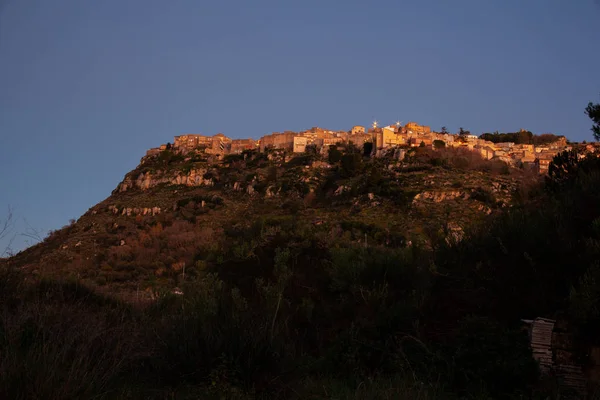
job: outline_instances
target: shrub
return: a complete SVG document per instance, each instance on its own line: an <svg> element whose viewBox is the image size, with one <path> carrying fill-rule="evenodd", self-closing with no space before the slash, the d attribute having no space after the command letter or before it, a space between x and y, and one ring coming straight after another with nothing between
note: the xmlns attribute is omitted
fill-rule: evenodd
<svg viewBox="0 0 600 400"><path fill-rule="evenodd" d="M496 201L495 197L492 192L488 189L487 189L480 187L476 187L471 193L470 197L475 200L477 200L489 205L495 205Z"/></svg>
<svg viewBox="0 0 600 400"><path fill-rule="evenodd" d="M330 164L334 164L340 161L342 157L342 152L337 149L337 145L330 145L329 147L328 160Z"/></svg>
<svg viewBox="0 0 600 400"><path fill-rule="evenodd" d="M8 399L28 399L35 398L46 399L89 398L110 393L117 385L121 376L126 373L140 355L137 351L135 330L125 309L75 285L66 284L40 286L19 294L18 305L9 310L4 309L0 317L0 397Z"/></svg>
<svg viewBox="0 0 600 400"><path fill-rule="evenodd" d="M435 140L433 141L433 145L435 149L439 149L444 148L446 147L446 143L444 141L435 139L437 140Z"/></svg>
<svg viewBox="0 0 600 400"><path fill-rule="evenodd" d="M162 345L152 362L161 378L173 383L184 381L195 383L209 382L217 376L222 380L227 380L232 386L241 385L250 388L260 380L259 376L275 369L285 353L277 348L281 345L280 338L271 336L271 322L273 315L260 314L260 310L249 308L247 301L236 290L227 288L215 275L208 275L198 281L184 286L184 295L181 302L164 298L165 306L170 312L161 314L160 328L158 334Z"/></svg>
<svg viewBox="0 0 600 400"><path fill-rule="evenodd" d="M341 171L344 177L353 177L357 175L362 169L363 164L362 163L362 156L357 153L352 153L348 154L344 154L341 158Z"/></svg>

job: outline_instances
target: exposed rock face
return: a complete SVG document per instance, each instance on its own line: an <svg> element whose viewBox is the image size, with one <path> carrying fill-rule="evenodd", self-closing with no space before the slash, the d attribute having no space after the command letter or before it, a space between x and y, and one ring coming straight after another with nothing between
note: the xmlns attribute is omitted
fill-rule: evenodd
<svg viewBox="0 0 600 400"><path fill-rule="evenodd" d="M341 186L340 186L335 190L334 195L340 195L347 191L351 189L347 186L343 185Z"/></svg>
<svg viewBox="0 0 600 400"><path fill-rule="evenodd" d="M277 192L276 192L274 187L273 186L269 186L266 190L265 195L265 197L269 198L273 197L277 195Z"/></svg>
<svg viewBox="0 0 600 400"><path fill-rule="evenodd" d="M192 169L186 174L179 173L172 175L166 174L161 171L158 171L154 174L150 172L144 173L140 173L135 180L130 176L128 176L119 184L118 189L119 192L124 192L135 187L144 190L146 190L163 183L176 185L195 186L210 186L214 185L214 181L211 179L205 179L204 176L208 170L205 169Z"/></svg>
<svg viewBox="0 0 600 400"><path fill-rule="evenodd" d="M425 191L418 194L413 198L413 203L420 201L432 201L438 203L443 201L459 199L468 199L470 195L462 191Z"/></svg>
<svg viewBox="0 0 600 400"><path fill-rule="evenodd" d="M142 208L134 207L135 208L127 207L119 208L113 205L108 206L108 211L109 211L116 215L120 214L128 216L143 215L151 215L153 216L161 213L161 207Z"/></svg>

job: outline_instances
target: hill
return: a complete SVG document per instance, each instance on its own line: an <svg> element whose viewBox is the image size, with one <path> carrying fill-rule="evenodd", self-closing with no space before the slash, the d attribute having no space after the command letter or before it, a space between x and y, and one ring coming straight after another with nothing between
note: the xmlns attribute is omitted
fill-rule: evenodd
<svg viewBox="0 0 600 400"><path fill-rule="evenodd" d="M280 150L248 151L219 158L207 153L179 153L171 148L143 157L139 166L124 176L111 195L71 224L51 234L43 242L4 261L1 271L0 395L7 398L393 398L540 398L588 389L577 380L585 374L590 383L596 377L600 299L598 284L600 159L593 153L561 152L550 165L547 179L526 169L515 168L464 149L406 148L402 158L396 150L373 157L352 145L332 146L326 156L310 150L299 155ZM523 320L532 321L539 317L557 321L549 351L558 376L541 370L533 357Z"/></svg>
<svg viewBox="0 0 600 400"><path fill-rule="evenodd" d="M173 150L165 150L156 155L143 158L139 166L128 174L108 198L96 205L69 226L52 233L45 241L13 257L10 262L35 275L73 277L91 287L104 287L107 291L136 292L136 297L151 295L150 288L174 288L184 280L184 269L188 277L197 276L225 264L253 257L257 247L271 240L278 230L291 226L301 226L307 237L319 238L321 246L328 247L355 245L373 248L396 248L410 245L430 248L451 231L457 238L470 226L483 220L495 212L514 203L514 196L522 183L535 181L536 177L521 170L507 168L503 163L487 161L470 151L450 149L436 152L430 149L412 148L403 162L389 157L373 158L363 156L360 148L340 147L339 161L332 162L325 156L314 153L294 154L276 150L264 152L246 151L242 154L225 156L223 160L209 159L205 153L181 155Z"/></svg>

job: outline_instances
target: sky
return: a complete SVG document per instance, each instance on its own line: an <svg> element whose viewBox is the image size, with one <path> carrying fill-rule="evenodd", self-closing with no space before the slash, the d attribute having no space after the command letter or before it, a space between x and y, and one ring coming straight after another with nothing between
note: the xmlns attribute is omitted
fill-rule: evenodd
<svg viewBox="0 0 600 400"><path fill-rule="evenodd" d="M438 130L445 125L452 133L462 127L474 133L527 129L533 132L563 134L573 141L591 140L591 122L583 112L588 101L600 102L600 39L600 0L359 0L251 0L171 0L0 0L0 221L13 210L13 251L36 242L22 234L58 229L110 195L126 173L137 166L146 149L173 141L173 136L188 133L214 134L221 132L232 138L257 138L275 131L307 129L314 126L346 131L353 125L415 121ZM0 254L7 243L7 237L0 241Z"/></svg>

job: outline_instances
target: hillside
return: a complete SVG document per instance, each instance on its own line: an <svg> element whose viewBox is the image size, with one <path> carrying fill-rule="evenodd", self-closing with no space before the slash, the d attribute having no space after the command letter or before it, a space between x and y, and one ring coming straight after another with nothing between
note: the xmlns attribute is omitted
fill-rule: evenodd
<svg viewBox="0 0 600 400"><path fill-rule="evenodd" d="M394 150L374 158L352 145L332 147L326 156L310 151L295 155L282 150L248 151L220 158L202 153L181 154L168 148L143 158L107 198L70 225L49 235L43 242L5 261L0 270L0 398L108 398L355 399L561 398L571 393L579 396L597 389L599 372L600 246L600 163L596 153L564 152L555 157L545 178L527 169L513 168L464 149L407 148L403 158ZM546 345L528 334L541 318L553 326L547 333L547 349L534 354L531 346ZM540 354L550 361L540 366Z"/></svg>
<svg viewBox="0 0 600 400"><path fill-rule="evenodd" d="M175 288L187 277L197 276L225 264L253 257L257 247L269 242L280 228L291 225L300 227L308 237L318 238L319 246L335 247L352 245L395 248L409 246L432 247L444 236L460 238L464 230L513 203L519 184L537 179L533 175L517 169L510 170L498 162L485 161L472 152L451 149L438 152L422 148L412 149L402 162L390 156L381 158L365 157L353 146L342 150L336 163L316 153L293 154L275 150L269 152L247 151L240 155L230 155L221 160L199 153L180 155L170 149L143 159L137 168L129 172L109 197L93 207L70 226L54 232L43 242L13 257L12 263L35 275L72 277L92 287L101 287L110 292L136 292L137 298L150 296L150 288Z"/></svg>

